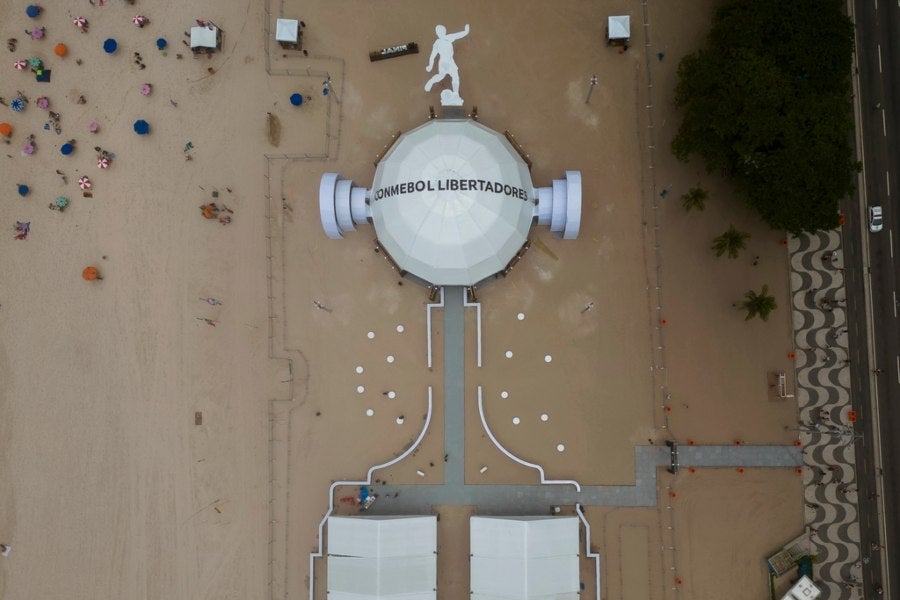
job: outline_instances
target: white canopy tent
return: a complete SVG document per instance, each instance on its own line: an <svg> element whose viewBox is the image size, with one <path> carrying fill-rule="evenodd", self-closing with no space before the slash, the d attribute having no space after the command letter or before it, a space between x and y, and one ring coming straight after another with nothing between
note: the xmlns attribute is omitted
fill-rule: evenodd
<svg viewBox="0 0 900 600"><path fill-rule="evenodd" d="M219 30L214 26L192 26L190 32L190 45L193 50L204 49L217 49L218 43L218 36Z"/></svg>
<svg viewBox="0 0 900 600"><path fill-rule="evenodd" d="M470 584L472 600L577 600L579 596L579 525L577 517L485 517L473 516L470 520L470 541L471 563Z"/></svg>
<svg viewBox="0 0 900 600"><path fill-rule="evenodd" d="M277 42L293 43L297 43L299 39L299 20L293 19L283 19L279 18L276 22L276 30L275 37Z"/></svg>
<svg viewBox="0 0 900 600"><path fill-rule="evenodd" d="M622 16L608 16L608 40L628 40L630 37L630 16L626 15Z"/></svg>
<svg viewBox="0 0 900 600"><path fill-rule="evenodd" d="M327 523L327 593L330 600L379 600L383 599L422 600L436 600L436 516L381 517L350 517L330 516Z"/></svg>
<svg viewBox="0 0 900 600"><path fill-rule="evenodd" d="M371 216L381 245L400 268L436 285L472 285L503 270L525 243L534 215L534 190L527 165L503 135L472 120L433 120L401 136L378 165L370 197Z"/></svg>

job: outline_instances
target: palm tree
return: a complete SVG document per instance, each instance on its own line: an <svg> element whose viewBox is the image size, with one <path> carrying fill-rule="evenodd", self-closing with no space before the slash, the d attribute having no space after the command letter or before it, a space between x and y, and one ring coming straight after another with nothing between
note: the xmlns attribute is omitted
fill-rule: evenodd
<svg viewBox="0 0 900 600"><path fill-rule="evenodd" d="M771 312L778 307L773 296L768 295L768 285L763 285L760 293L758 294L752 290L747 291L744 296L745 299L736 305L740 310L747 310L747 315L745 320L749 320L758 315L763 321L767 321Z"/></svg>
<svg viewBox="0 0 900 600"><path fill-rule="evenodd" d="M732 223L727 231L714 239L712 249L716 250L716 256L720 257L727 252L729 258L734 259L738 257L740 251L746 249L747 241L751 236L749 233L736 230Z"/></svg>
<svg viewBox="0 0 900 600"><path fill-rule="evenodd" d="M702 212L705 208L705 202L709 196L709 192L698 185L689 189L689 191L681 196L682 205L687 212L695 209Z"/></svg>

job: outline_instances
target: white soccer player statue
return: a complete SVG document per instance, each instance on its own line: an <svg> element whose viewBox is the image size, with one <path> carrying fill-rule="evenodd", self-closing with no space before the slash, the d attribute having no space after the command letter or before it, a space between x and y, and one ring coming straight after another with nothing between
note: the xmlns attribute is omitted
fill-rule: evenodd
<svg viewBox="0 0 900 600"><path fill-rule="evenodd" d="M465 24L464 31L448 34L445 27L441 24L435 27L437 38L434 43L426 71L431 73L436 56L438 59L437 64L438 72L429 79L424 88L426 92L430 91L435 84L443 80L448 74L451 78L452 84L452 90L442 90L441 95L441 105L446 106L462 106L463 102L459 95L459 73L454 58L453 42L466 36L469 32L469 25Z"/></svg>

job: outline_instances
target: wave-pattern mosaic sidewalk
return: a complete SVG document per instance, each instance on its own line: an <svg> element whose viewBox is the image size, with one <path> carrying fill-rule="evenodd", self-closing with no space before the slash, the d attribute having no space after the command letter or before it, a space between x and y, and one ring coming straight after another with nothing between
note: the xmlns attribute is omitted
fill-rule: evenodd
<svg viewBox="0 0 900 600"><path fill-rule="evenodd" d="M796 349L797 398L799 410L798 430L803 444L806 525L817 550L815 579L825 598L832 600L862 598L862 589L859 584L861 560L855 473L855 437L851 420L850 387L850 361L847 349L847 326L841 240L839 232L831 231L791 238L789 242L793 325Z"/></svg>

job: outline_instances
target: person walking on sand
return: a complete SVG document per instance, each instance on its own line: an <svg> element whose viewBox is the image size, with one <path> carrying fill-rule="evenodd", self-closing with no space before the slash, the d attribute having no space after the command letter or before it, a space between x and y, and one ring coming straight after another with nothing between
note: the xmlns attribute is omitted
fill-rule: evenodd
<svg viewBox="0 0 900 600"><path fill-rule="evenodd" d="M437 40L435 40L426 70L431 73L436 57L437 61L438 72L428 80L424 88L426 92L430 91L435 84L443 80L447 75L451 76L453 93L457 98L459 94L459 79L458 68L454 59L453 42L466 36L471 31L467 23L462 31L448 34L444 25L437 25L435 29Z"/></svg>

